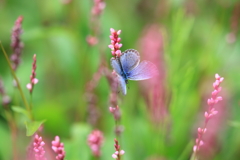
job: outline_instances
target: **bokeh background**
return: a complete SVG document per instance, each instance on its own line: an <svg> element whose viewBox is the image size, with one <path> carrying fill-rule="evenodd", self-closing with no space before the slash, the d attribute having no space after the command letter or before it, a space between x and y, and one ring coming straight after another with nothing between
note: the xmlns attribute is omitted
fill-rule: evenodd
<svg viewBox="0 0 240 160"><path fill-rule="evenodd" d="M101 159L108 160L114 152L114 131L115 123L113 117L108 109L109 103L110 86L105 76L103 75L91 92L95 97L94 102L96 113L97 123L91 124L89 120L95 116L90 114L89 107L87 84L92 80L100 65L103 61L105 67L112 71L110 64L111 53L108 47L109 43L110 28L122 31L121 35L122 51L132 48L137 49L141 55L141 59L147 59L156 64L159 69L159 77L142 82L129 81L128 95L122 96L120 92L118 104L122 113L121 125L125 128L120 139L121 148L125 150L124 160L131 160L135 159L144 160L190 159L194 143L197 136L197 128L203 126L204 120L204 112L207 108L207 100L211 95L215 72L225 78L221 94L224 100L215 107L220 113L209 122L208 130L203 139L205 143L201 154L204 159L232 160L240 158L240 66L240 42L239 38L240 18L240 1L236 0L167 0L123 0L119 1L105 0L106 7L100 15L93 17L91 11L94 4L93 0L39 0L35 1L23 0L0 0L0 39L9 56L11 55L11 30L18 16L22 15L24 19L22 24L23 32L21 36L24 46L22 57L22 62L16 73L24 90L26 97L30 99L29 93L25 86L29 81L33 53L37 55L37 76L39 83L35 86L33 94L33 111L35 119L40 120L45 119L42 135L46 143L46 151L51 152L50 144L55 135L59 135L64 143L66 152L66 160L83 160L94 159L87 143L87 136L94 129L100 129L105 135ZM0 75L4 83L5 90L12 100L10 105L25 107L17 89L13 87L13 79L9 68L1 50L0 59ZM4 108L0 105L0 159L5 160L12 159L11 135L4 113ZM32 137L25 137L25 117L18 113L13 113L18 127L17 145L20 159L25 159L27 150ZM93 36L98 39L97 45L90 45L86 40L88 36Z"/></svg>

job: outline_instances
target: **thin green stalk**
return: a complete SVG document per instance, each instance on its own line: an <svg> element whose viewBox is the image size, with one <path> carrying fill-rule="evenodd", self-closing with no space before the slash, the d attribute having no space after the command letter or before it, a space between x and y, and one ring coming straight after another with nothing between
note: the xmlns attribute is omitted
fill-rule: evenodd
<svg viewBox="0 0 240 160"><path fill-rule="evenodd" d="M30 120L34 121L33 120L33 117L31 113L31 109L24 95L18 79L13 69L10 61L4 48L2 45L1 41L0 40L0 45L5 57L10 68L12 74L15 80L19 91L23 101L26 108L29 113L30 117L29 116Z"/></svg>
<svg viewBox="0 0 240 160"><path fill-rule="evenodd" d="M179 157L178 160L183 160L188 159L189 155L192 151L192 148L194 144L193 141L190 141L184 149L182 153ZM195 159L194 156L192 155L190 160L194 160ZM193 157L194 159L192 159Z"/></svg>

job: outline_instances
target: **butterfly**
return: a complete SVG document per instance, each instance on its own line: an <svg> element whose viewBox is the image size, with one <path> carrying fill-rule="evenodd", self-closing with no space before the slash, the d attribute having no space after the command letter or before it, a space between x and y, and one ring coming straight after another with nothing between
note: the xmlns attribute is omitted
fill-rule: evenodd
<svg viewBox="0 0 240 160"><path fill-rule="evenodd" d="M158 70L156 66L151 62L149 61L145 61L145 60L140 63L140 56L138 51L133 49L128 49L122 53L120 57L115 57L111 58L111 65L117 74L117 76L120 88L123 94L125 95L127 94L127 90L126 85L128 82L128 80L133 80L137 81L140 80L144 80L149 79L157 75L158 75Z"/></svg>

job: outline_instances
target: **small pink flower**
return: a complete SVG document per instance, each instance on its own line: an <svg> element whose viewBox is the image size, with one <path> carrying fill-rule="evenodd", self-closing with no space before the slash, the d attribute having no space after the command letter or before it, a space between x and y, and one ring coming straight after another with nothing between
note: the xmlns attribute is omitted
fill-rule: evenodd
<svg viewBox="0 0 240 160"><path fill-rule="evenodd" d="M36 134L34 138L33 146L34 148L35 156L36 160L46 160L45 156L44 158L45 151L43 147L45 144L42 140L42 137L41 137Z"/></svg>
<svg viewBox="0 0 240 160"><path fill-rule="evenodd" d="M122 45L120 42L121 42L121 38L119 38L120 33L121 35L121 30L116 31L112 28L110 28L110 31L111 35L109 36L111 41L111 44L107 46L111 49L111 51L112 55L116 57L117 57L121 56L121 52L120 47L121 49Z"/></svg>
<svg viewBox="0 0 240 160"><path fill-rule="evenodd" d="M91 151L92 149L92 152L95 157L99 157L101 154L100 149L103 143L103 133L99 130L94 130L89 134L88 139L88 146L89 144Z"/></svg>
<svg viewBox="0 0 240 160"><path fill-rule="evenodd" d="M65 157L64 144L60 142L60 140L59 136L56 136L54 140L52 142L52 148L54 152L58 154L56 157L56 160L64 160Z"/></svg>
<svg viewBox="0 0 240 160"><path fill-rule="evenodd" d="M115 160L120 160L122 155L124 155L125 151L124 150L120 150L120 145L118 144L118 140L116 139L114 139L115 145L114 143L115 151L113 155L112 153L112 158L117 159Z"/></svg>
<svg viewBox="0 0 240 160"><path fill-rule="evenodd" d="M30 92L31 93L32 93L34 86L34 85L38 83L38 79L36 77L36 66L37 68L36 63L36 54L34 54L33 57L32 69L32 73L30 77L30 83L27 84L26 87Z"/></svg>

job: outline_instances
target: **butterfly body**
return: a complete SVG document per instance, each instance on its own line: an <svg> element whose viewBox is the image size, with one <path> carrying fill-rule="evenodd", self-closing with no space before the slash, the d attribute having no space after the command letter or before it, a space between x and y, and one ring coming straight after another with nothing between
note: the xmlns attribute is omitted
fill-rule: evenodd
<svg viewBox="0 0 240 160"><path fill-rule="evenodd" d="M113 68L116 72L118 76L118 80L123 94L126 95L127 91L126 89L126 85L128 82L128 80L143 80L151 78L159 73L156 66L152 63L148 61L142 61L140 64L140 57L139 52L133 49L129 49L122 53L121 57L111 58L111 64Z"/></svg>

